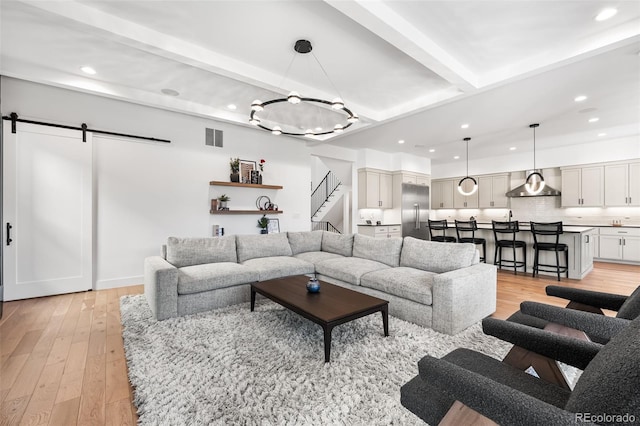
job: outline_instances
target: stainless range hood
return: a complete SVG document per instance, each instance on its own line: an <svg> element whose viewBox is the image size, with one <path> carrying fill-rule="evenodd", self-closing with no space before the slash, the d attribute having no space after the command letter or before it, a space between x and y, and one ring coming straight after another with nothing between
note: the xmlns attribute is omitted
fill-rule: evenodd
<svg viewBox="0 0 640 426"><path fill-rule="evenodd" d="M560 196L562 192L547 185L546 185L540 193L533 195L528 192L525 188L525 183L516 187L506 193L505 195L512 198L517 197L529 197L552 196ZM529 175L534 172L542 173L541 169L534 170L527 170L525 173L525 177Z"/></svg>

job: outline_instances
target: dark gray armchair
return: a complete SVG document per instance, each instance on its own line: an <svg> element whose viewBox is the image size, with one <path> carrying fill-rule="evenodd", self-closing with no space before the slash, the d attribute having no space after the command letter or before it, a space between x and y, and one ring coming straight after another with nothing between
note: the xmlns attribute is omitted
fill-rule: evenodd
<svg viewBox="0 0 640 426"><path fill-rule="evenodd" d="M547 342L528 345L545 347L548 355L556 356L567 363L585 369L572 391L547 382L478 352L458 348L441 359L426 356L418 362L419 374L401 388L401 401L404 406L430 424L438 424L453 402L457 400L476 411L501 425L538 425L613 424L640 422L640 318L632 321L605 345L589 342L580 342L575 350L581 355L572 355L573 350L549 347ZM579 341L557 334L557 343L565 346ZM502 321L487 318L483 323L487 329ZM517 327L527 327L517 324L510 324Z"/></svg>
<svg viewBox="0 0 640 426"><path fill-rule="evenodd" d="M547 295L563 298L569 301L566 309L549 306L537 303L527 302L521 306L521 310L509 317L508 321L523 324L542 329L550 323L558 323L561 318L566 326L584 331L590 339L604 344L616 333L620 330L620 326L627 323L623 321L611 320L607 317L596 318L595 314L602 314L602 309L617 311L616 319L632 320L640 316L640 286L636 288L632 294L628 296L551 285L546 287ZM591 323L595 324L596 329L589 328ZM526 308L522 308L526 304Z"/></svg>

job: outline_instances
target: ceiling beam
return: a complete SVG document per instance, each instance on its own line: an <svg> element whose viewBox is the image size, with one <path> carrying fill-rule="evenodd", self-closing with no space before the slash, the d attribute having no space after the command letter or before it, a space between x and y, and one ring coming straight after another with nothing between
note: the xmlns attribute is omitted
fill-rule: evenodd
<svg viewBox="0 0 640 426"><path fill-rule="evenodd" d="M323 0L328 4L406 54L462 91L466 92L473 91L478 88L478 77L423 33L416 28L381 0Z"/></svg>

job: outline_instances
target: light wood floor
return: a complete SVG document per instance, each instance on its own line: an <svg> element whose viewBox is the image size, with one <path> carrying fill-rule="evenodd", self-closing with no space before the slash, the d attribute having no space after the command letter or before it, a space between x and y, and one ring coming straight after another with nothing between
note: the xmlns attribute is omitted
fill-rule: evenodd
<svg viewBox="0 0 640 426"><path fill-rule="evenodd" d="M9 302L4 303L4 314L0 322L0 425L132 425L137 423L137 415L132 402L132 391L128 379L121 332L119 299L122 295L143 293L143 286L129 287ZM517 310L521 301L530 300L562 305L563 301L544 295L544 286L558 282L549 278L535 278L500 270L498 277L498 299L495 317L505 318ZM629 295L640 282L640 266L597 263L594 271L581 281L563 279L561 285Z"/></svg>

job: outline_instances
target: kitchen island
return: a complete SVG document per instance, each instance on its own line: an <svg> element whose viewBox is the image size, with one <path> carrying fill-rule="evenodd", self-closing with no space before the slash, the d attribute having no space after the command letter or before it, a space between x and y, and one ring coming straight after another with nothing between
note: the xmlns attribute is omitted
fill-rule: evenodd
<svg viewBox="0 0 640 426"><path fill-rule="evenodd" d="M598 233L598 228L586 226L563 225L563 232L558 241L567 245L569 253L569 278L579 280L586 276L593 268L593 263L595 248L595 237ZM517 240L526 241L526 268L528 274L533 272L534 251L533 246L533 236L530 230L529 222L519 222L520 231L516 235ZM486 239L486 263L493 263L495 256L495 240L491 223L484 223L478 222L478 230L475 237ZM555 253L540 251L539 262L543 264L555 264ZM512 249L503 249L503 260L513 260ZM456 236L455 223L449 223L449 228L447 235ZM540 271L540 275L556 276L555 272ZM522 250L517 248L516 253L520 262L522 259ZM564 254L560 254L560 265L564 265ZM507 268L503 266L503 270L513 270L513 268ZM522 268L518 268L518 272L523 272ZM564 273L560 277L567 277Z"/></svg>

